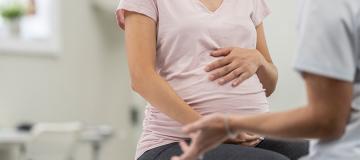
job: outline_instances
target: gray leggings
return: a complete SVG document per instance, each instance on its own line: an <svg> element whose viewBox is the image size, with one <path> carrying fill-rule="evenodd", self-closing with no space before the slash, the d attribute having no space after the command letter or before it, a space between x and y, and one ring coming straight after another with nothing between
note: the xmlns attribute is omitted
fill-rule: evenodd
<svg viewBox="0 0 360 160"><path fill-rule="evenodd" d="M238 145L228 144L223 144L211 151L205 154L204 160L295 160L299 158L308 154L308 142L303 141L299 142L293 142L273 140L266 139L255 147L246 147ZM182 152L177 142L170 144L155 148L148 151L143 154L138 160L170 160L172 156L176 155L180 155Z"/></svg>

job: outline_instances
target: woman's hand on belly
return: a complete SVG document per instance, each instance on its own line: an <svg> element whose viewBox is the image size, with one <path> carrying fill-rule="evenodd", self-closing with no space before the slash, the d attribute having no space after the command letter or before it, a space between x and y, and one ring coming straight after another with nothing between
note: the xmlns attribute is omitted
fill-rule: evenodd
<svg viewBox="0 0 360 160"><path fill-rule="evenodd" d="M232 81L233 88L237 86L247 79L255 74L258 76L265 90L267 98L275 91L278 78L277 67L273 64L272 59L267 46L265 37L264 28L262 24L261 24L256 27L257 33L257 38L256 49L234 48L223 48L212 52L211 55L215 57L225 57L209 65L206 69L208 72L212 72L210 79L214 81L219 79L219 84L225 84Z"/></svg>
<svg viewBox="0 0 360 160"><path fill-rule="evenodd" d="M264 57L259 51L255 49L233 48L222 48L215 51L211 52L211 56L218 57L225 57L218 60L208 65L205 70L208 72L211 72L209 78L212 81L218 81L219 85L223 85L232 81L232 86L238 86L238 85L252 76L258 71L258 69L266 63L266 59Z"/></svg>

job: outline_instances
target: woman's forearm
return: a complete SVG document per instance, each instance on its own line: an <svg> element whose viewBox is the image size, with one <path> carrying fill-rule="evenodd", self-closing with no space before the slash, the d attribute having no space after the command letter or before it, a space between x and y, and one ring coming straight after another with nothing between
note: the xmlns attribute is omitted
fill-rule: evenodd
<svg viewBox="0 0 360 160"><path fill-rule="evenodd" d="M265 60L260 67L257 72L257 74L261 82L262 83L266 93L267 98L268 97L275 91L278 79L278 72L276 66L272 63Z"/></svg>
<svg viewBox="0 0 360 160"><path fill-rule="evenodd" d="M259 25L256 29L257 31L257 45L256 50L262 58L262 62L257 72L257 74L261 82L266 90L266 94L268 98L275 90L278 78L278 74L276 66L273 63L267 45L263 24Z"/></svg>
<svg viewBox="0 0 360 160"><path fill-rule="evenodd" d="M142 78L138 78L133 81L133 89L146 99L147 101L169 117L183 124L188 124L197 120L200 119L201 116L195 111L185 102L180 98L167 82L163 80L161 76L154 72L150 71L147 73L143 74Z"/></svg>
<svg viewBox="0 0 360 160"><path fill-rule="evenodd" d="M167 82L163 80L159 74L155 72L156 60L156 23L149 17L139 14L131 12L125 12L125 36L129 67L133 89L137 92L151 104L163 113L173 119L183 124L187 124L200 118L200 115L196 112L179 97Z"/></svg>

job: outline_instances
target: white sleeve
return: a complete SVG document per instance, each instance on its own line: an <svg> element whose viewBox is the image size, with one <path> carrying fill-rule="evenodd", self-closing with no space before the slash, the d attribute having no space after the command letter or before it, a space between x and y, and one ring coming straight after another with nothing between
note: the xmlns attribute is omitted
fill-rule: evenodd
<svg viewBox="0 0 360 160"><path fill-rule="evenodd" d="M340 80L349 81L353 82L356 74L356 63L354 37L356 33L353 20L351 10L344 4L342 0L333 0L330 4L328 0L308 0L304 5L299 25L299 36L298 55L295 64L295 69L301 72L306 72Z"/></svg>

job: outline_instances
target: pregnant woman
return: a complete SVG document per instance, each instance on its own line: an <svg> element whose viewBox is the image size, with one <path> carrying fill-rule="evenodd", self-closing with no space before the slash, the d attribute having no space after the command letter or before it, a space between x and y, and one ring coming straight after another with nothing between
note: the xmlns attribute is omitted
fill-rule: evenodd
<svg viewBox="0 0 360 160"><path fill-rule="evenodd" d="M136 160L169 160L172 156L182 154L178 142L190 138L181 131L181 126L196 121L203 116L215 113L254 114L268 112L269 108L267 98L274 91L277 81L277 70L273 64L266 44L262 21L270 12L264 0L122 0L117 11L118 23L125 31L125 36L129 67L131 76L132 88L149 102L146 108L143 126L143 132L137 147ZM244 133L230 140L226 143L203 157L207 160L247 160L268 159L281 160L293 156L297 157L306 154L303 145L267 140L263 141L262 137L248 133ZM279 154L294 149L301 152L291 152L291 156Z"/></svg>

